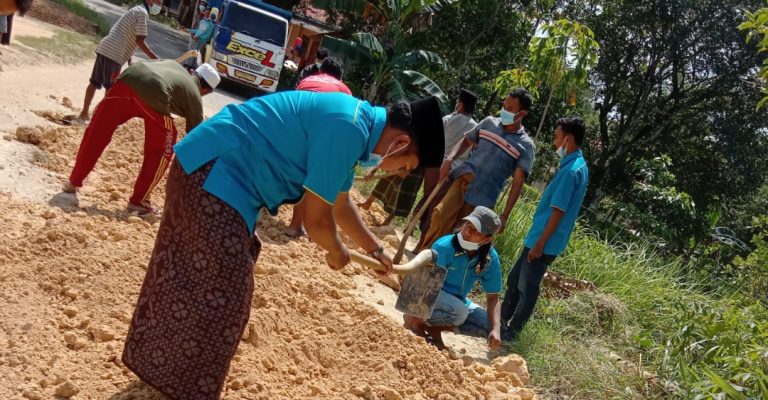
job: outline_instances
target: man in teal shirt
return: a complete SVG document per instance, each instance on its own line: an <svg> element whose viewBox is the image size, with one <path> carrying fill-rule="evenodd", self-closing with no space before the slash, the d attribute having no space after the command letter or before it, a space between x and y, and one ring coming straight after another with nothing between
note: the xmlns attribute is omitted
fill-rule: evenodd
<svg viewBox="0 0 768 400"><path fill-rule="evenodd" d="M374 106L346 94L291 91L258 97L239 105L231 105L198 126L174 147L176 158L168 178L165 205L154 248L127 338L122 358L126 366L146 382L173 399L219 399L229 367L249 318L254 283L253 268L262 248L255 230L261 209L276 215L279 206L303 200L306 211L304 222L309 238L326 252L327 264L337 270L350 263L350 253L336 232L337 223L362 250L392 269L392 261L365 225L348 195L357 165L376 166L385 171L411 170L419 166L440 166L444 155L442 123L438 100L432 97L410 103L394 103L387 109Z"/></svg>
<svg viewBox="0 0 768 400"><path fill-rule="evenodd" d="M507 287L502 305L501 316L505 339L512 339L519 333L531 316L540 293L540 285L547 268L566 248L580 210L585 195L588 182L588 167L580 148L585 134L584 120L576 117L558 119L553 143L558 155L561 159L558 171L543 193L534 215L532 226L525 239L523 251L507 278Z"/></svg>
<svg viewBox="0 0 768 400"><path fill-rule="evenodd" d="M430 317L425 321L411 315L406 315L404 326L416 334L424 337L439 349L445 348L442 338L442 331L450 331L461 334L485 338L491 350L496 350L500 347L501 333L499 295L502 289L502 277L500 259L492 243L493 236L499 231L501 224L500 217L487 207L477 206L471 214L464 218L465 222L460 231L440 238L431 246L436 267L447 269L445 280L436 300ZM478 281L486 296L486 309L475 303L467 297Z"/></svg>

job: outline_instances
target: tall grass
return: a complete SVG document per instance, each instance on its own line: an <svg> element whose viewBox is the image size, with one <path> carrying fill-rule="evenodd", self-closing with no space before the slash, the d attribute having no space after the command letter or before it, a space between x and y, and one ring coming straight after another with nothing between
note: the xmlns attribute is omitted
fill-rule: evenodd
<svg viewBox="0 0 768 400"><path fill-rule="evenodd" d="M556 259L550 269L571 277L591 281L599 290L595 293L584 292L565 299L541 299L532 321L510 349L526 357L532 370L533 382L545 396L553 398L602 399L690 398L705 399L736 398L768 400L768 347L767 310L739 292L730 290L706 291L700 281L687 275L681 260L668 258L652 250L650 245L610 243L586 227L577 226L565 253ZM526 188L510 218L508 228L494 241L502 257L505 276L519 255L538 199L536 191Z"/></svg>

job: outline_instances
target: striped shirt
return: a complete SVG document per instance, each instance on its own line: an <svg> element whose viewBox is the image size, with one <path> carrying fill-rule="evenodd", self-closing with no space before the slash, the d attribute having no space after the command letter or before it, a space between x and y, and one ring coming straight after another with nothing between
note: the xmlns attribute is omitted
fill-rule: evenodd
<svg viewBox="0 0 768 400"><path fill-rule="evenodd" d="M493 209L507 179L514 175L515 169L520 169L530 175L535 156L535 148L533 140L529 137L522 126L517 133L506 133L499 118L493 117L487 117L466 134L465 138L478 145L469 158L463 162L451 172L451 178L455 179L466 174L473 174L474 177L465 194L465 202L475 206L483 206Z"/></svg>
<svg viewBox="0 0 768 400"><path fill-rule="evenodd" d="M109 33L98 45L96 52L112 60L121 65L129 61L134 52L137 47L136 40L137 35L145 37L148 35L148 13L146 9L143 5L138 5L128 10L117 22L111 29Z"/></svg>

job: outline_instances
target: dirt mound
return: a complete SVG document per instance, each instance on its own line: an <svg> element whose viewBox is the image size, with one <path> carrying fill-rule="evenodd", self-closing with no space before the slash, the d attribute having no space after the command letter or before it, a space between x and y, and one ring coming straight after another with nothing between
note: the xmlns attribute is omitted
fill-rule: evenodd
<svg viewBox="0 0 768 400"><path fill-rule="evenodd" d="M63 6L48 0L35 0L34 4L27 15L48 23L83 34L90 35L96 35L98 32L98 26L84 18L73 13Z"/></svg>
<svg viewBox="0 0 768 400"><path fill-rule="evenodd" d="M76 399L162 399L161 395L140 382L120 361L124 340L159 224L128 215L123 209L141 161L143 130L140 122L133 122L116 131L114 140L97 166L97 172L80 194L82 204L56 208L0 195L4 218L0 219L0 302L0 376L4 377L0 398L44 399L54 396ZM355 283L351 276L361 272L360 266L348 266L343 273L331 271L324 263L323 253L306 239L291 241L281 234L291 211L287 209L277 218L265 217L258 226L264 246L257 268L251 318L231 368L223 397L234 399L352 398L381 399L532 399L533 392L522 387L529 377L523 360L515 356L498 359L490 366L468 360L452 360L352 295ZM39 145L48 155L45 166L66 175L82 135L82 128L68 127L44 130ZM155 202L162 205L163 185L154 194Z"/></svg>

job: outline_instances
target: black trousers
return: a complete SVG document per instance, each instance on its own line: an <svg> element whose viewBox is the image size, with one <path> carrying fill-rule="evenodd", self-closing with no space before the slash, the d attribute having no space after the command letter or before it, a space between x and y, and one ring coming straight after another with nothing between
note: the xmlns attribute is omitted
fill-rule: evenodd
<svg viewBox="0 0 768 400"><path fill-rule="evenodd" d="M12 27L13 14L7 16L7 32L3 34L0 34L0 44L5 45L10 45L10 39Z"/></svg>
<svg viewBox="0 0 768 400"><path fill-rule="evenodd" d="M540 286L548 266L555 260L556 256L543 254L540 258L528 263L529 248L525 248L507 277L507 286L502 304L501 315L502 325L508 325L509 330L513 333L519 333L532 315L540 293Z"/></svg>

